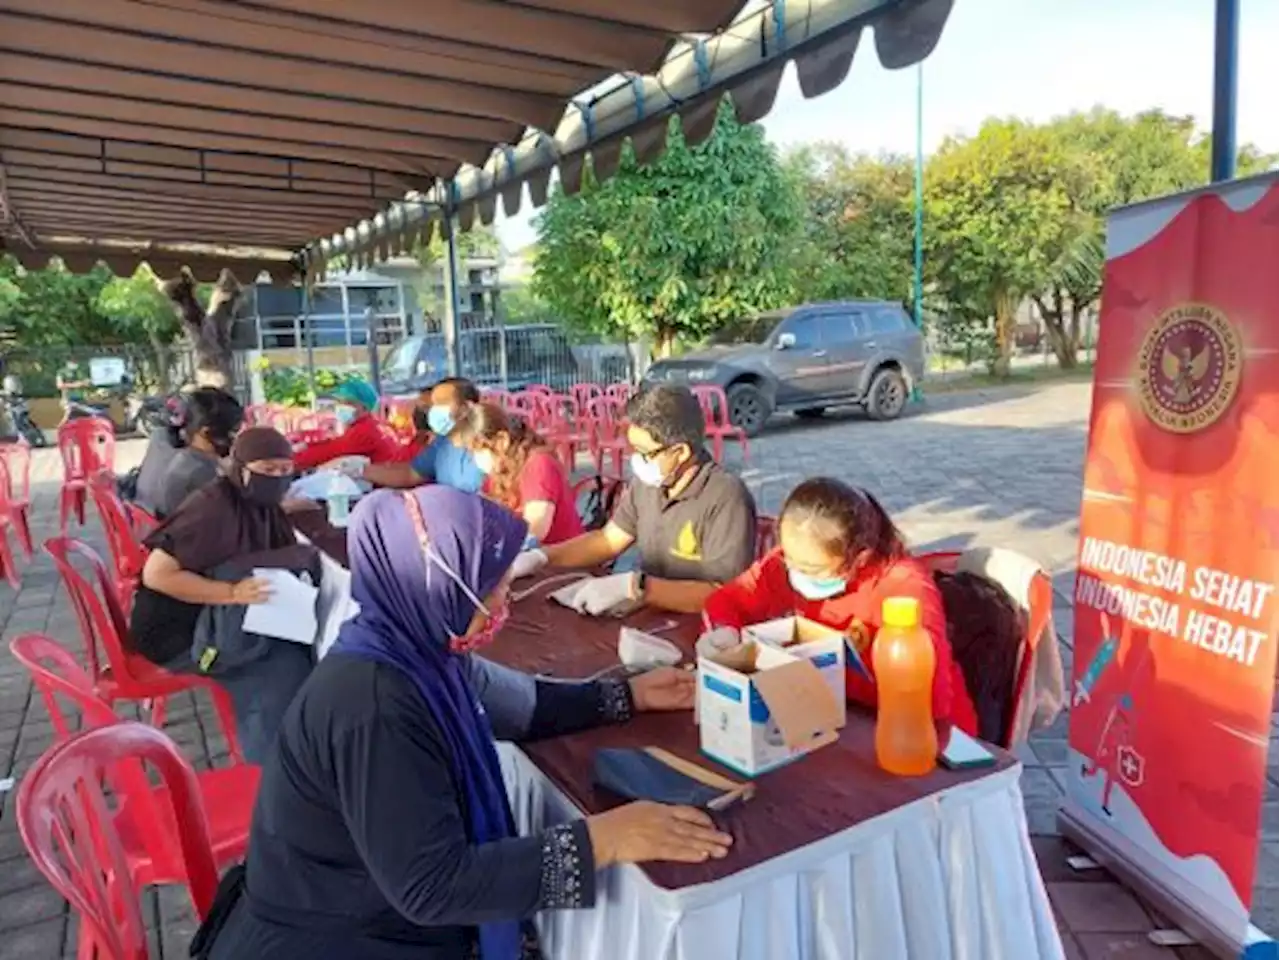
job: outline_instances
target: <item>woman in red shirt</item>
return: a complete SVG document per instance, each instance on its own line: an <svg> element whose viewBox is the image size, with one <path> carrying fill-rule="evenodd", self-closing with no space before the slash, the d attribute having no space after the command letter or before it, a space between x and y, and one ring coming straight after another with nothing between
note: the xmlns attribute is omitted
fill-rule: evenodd
<svg viewBox="0 0 1280 960"><path fill-rule="evenodd" d="M480 403L473 406L460 427L463 443L471 452L477 467L487 475L482 493L522 516L529 528L529 536L539 544L556 544L580 535L585 531L577 512L566 470L541 437L518 418L510 417L499 407L490 403Z"/></svg>
<svg viewBox="0 0 1280 960"><path fill-rule="evenodd" d="M911 597L920 601L921 625L933 639L936 658L932 700L935 721L950 724L977 736L977 716L960 669L952 656L942 598L928 567L908 554L902 538L882 506L869 494L832 478L814 478L801 483L789 496L779 517L779 545L737 578L714 592L705 603L705 616L711 626L738 628L787 615L798 615L848 633L861 658L865 673L852 664L846 669L846 693L848 700L874 707L877 701L871 653L881 621L881 606L887 597Z"/></svg>

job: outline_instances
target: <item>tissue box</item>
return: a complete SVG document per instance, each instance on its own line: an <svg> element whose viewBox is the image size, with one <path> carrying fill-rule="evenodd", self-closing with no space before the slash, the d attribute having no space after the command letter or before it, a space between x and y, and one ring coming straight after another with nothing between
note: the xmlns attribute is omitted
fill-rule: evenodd
<svg viewBox="0 0 1280 960"><path fill-rule="evenodd" d="M773 647L784 649L792 655L808 659L820 672L824 680L840 704L845 703L845 665L846 637L838 631L803 617L791 616L744 627L743 640L752 640ZM843 713L840 725L844 724Z"/></svg>
<svg viewBox="0 0 1280 960"><path fill-rule="evenodd" d="M752 642L699 659L698 718L702 751L714 760L746 776L757 776L834 741L845 714L843 692L837 701L813 662L769 645Z"/></svg>

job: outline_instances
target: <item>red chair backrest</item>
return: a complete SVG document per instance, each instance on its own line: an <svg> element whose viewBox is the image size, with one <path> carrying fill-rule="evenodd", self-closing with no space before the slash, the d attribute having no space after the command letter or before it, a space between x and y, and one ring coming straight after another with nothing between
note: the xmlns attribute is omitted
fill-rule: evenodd
<svg viewBox="0 0 1280 960"><path fill-rule="evenodd" d="M717 428L731 425L729 414L729 406L726 393L723 387L716 385L698 385L690 388L700 405L708 428Z"/></svg>
<svg viewBox="0 0 1280 960"><path fill-rule="evenodd" d="M605 395L625 405L636 392L636 387L629 383L615 383L604 388Z"/></svg>
<svg viewBox="0 0 1280 960"><path fill-rule="evenodd" d="M301 415L296 419L293 426L294 432L299 434L304 433L314 435L320 439L326 439L337 435L339 427L336 415L331 412L325 411ZM314 439L306 442L316 442Z"/></svg>
<svg viewBox="0 0 1280 960"><path fill-rule="evenodd" d="M551 387L541 384L532 384L525 387L523 392L534 394L550 394L554 393Z"/></svg>
<svg viewBox="0 0 1280 960"><path fill-rule="evenodd" d="M159 520L140 506L132 502L126 502L125 506L135 538L140 544L153 531L159 526Z"/></svg>
<svg viewBox="0 0 1280 960"><path fill-rule="evenodd" d="M778 545L778 523L777 518L765 515L759 515L756 521L755 558L758 561Z"/></svg>
<svg viewBox="0 0 1280 960"><path fill-rule="evenodd" d="M595 398L588 406L588 414L599 441L606 442L619 439L623 432L623 405L615 398L608 396Z"/></svg>
<svg viewBox="0 0 1280 960"><path fill-rule="evenodd" d="M42 634L32 633L18 636L9 644L13 656L28 669L36 688L40 693L59 741L68 739L76 733L75 717L77 713L83 718L83 727L90 728L107 725L120 721L112 708L95 692L93 679L80 665L69 651L56 641ZM65 698L73 705L72 713L64 712L58 696Z"/></svg>
<svg viewBox="0 0 1280 960"><path fill-rule="evenodd" d="M244 422L246 426L250 426L265 425L269 423L271 414L274 408L272 404L259 404L246 407L244 411Z"/></svg>
<svg viewBox="0 0 1280 960"><path fill-rule="evenodd" d="M96 508L102 521L109 549L113 559L118 577L123 579L139 577L147 555L125 507L116 492L114 478L108 474L100 474L90 482L90 490Z"/></svg>
<svg viewBox="0 0 1280 960"><path fill-rule="evenodd" d="M201 921L207 916L217 889L218 877L196 774L170 739L159 731L144 724L129 722L100 727L52 748L41 757L23 779L17 795L16 811L19 833L38 869L78 913L99 956L116 960L147 960L147 936L141 908L131 884L129 865L113 816L119 804L114 790L110 801L102 783L116 781L121 768L129 767L145 781L144 764L158 773L165 790L161 795L146 790L153 803L164 796L177 825L178 843L196 915ZM137 798L130 794L126 801L132 805Z"/></svg>
<svg viewBox="0 0 1280 960"><path fill-rule="evenodd" d="M571 386L569 392L576 402L579 410L586 410L592 400L605 395L604 387L596 383L579 383Z"/></svg>
<svg viewBox="0 0 1280 960"><path fill-rule="evenodd" d="M100 648L116 680L124 682L130 675L123 639L127 631L127 623L114 581L100 556L86 544L71 537L59 536L45 541L44 548L53 560L65 585L80 627L90 673L96 680L102 673ZM92 574L86 577L71 561L76 556L88 565Z"/></svg>
<svg viewBox="0 0 1280 960"><path fill-rule="evenodd" d="M64 481L86 481L100 471L114 472L115 431L111 422L105 418L93 416L68 421L58 428L57 441L64 468Z"/></svg>
<svg viewBox="0 0 1280 960"><path fill-rule="evenodd" d="M18 504L29 502L30 496L30 477L31 453L29 445L23 440L0 443L0 461L6 469L8 482L0 492L0 496L7 495L9 503Z"/></svg>

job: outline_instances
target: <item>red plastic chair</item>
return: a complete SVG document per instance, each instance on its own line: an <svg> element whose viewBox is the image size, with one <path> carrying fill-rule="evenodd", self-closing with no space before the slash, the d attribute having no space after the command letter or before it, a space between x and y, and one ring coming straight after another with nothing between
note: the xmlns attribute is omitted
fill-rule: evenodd
<svg viewBox="0 0 1280 960"><path fill-rule="evenodd" d="M729 403L724 389L717 385L699 385L691 388L702 409L706 423L706 434L713 442L713 457L718 462L723 462L725 437L734 438L740 445L744 464L749 464L749 443L745 431L731 423Z"/></svg>
<svg viewBox="0 0 1280 960"><path fill-rule="evenodd" d="M336 416L331 412L324 411L301 415L294 423L294 432L289 439L294 440L294 435L305 434L311 438L304 442L315 442L337 436L339 431L339 424Z"/></svg>
<svg viewBox="0 0 1280 960"><path fill-rule="evenodd" d="M160 521L138 504L131 502L124 503L135 538L140 543L159 526Z"/></svg>
<svg viewBox="0 0 1280 960"><path fill-rule="evenodd" d="M60 496L60 529L65 534L69 517L73 511L80 525L84 525L88 483L99 472L114 473L115 430L110 420L100 417L85 417L65 422L57 430L57 442L63 465L63 480Z"/></svg>
<svg viewBox="0 0 1280 960"><path fill-rule="evenodd" d="M605 395L605 388L597 383L586 382L574 384L570 388L569 393L575 401L579 410L586 411L591 401Z"/></svg>
<svg viewBox="0 0 1280 960"><path fill-rule="evenodd" d="M24 439L13 442L0 443L0 459L7 471L7 483L0 490L0 498L7 496L0 518L1 523L6 517L13 528L28 561L33 557L34 546L30 530L30 483L31 449Z"/></svg>
<svg viewBox="0 0 1280 960"><path fill-rule="evenodd" d="M25 634L14 639L9 646L15 658L28 669L52 722L58 743L75 736L75 713L80 714L80 729L91 729L123 722L96 692L91 678L60 643L42 634ZM239 762L226 767L199 772L197 778L208 815L212 850L219 866L228 866L242 859L246 851L253 808L260 779L259 767ZM117 827L125 841L134 888L182 881L181 865L174 844L174 822L149 816L144 820L135 815L117 818ZM144 796L131 809L147 806L146 796L154 792L145 784L126 782L120 785ZM63 711L60 696L74 709L71 715Z"/></svg>
<svg viewBox="0 0 1280 960"><path fill-rule="evenodd" d="M150 720L158 728L165 722L165 697L195 689L207 689L210 693L228 744L228 751L234 763L244 762L237 736L233 708L226 692L212 680L203 676L171 673L139 656L126 651L123 638L127 635L127 626L113 580L101 558L87 545L70 537L55 537L45 542L44 548L53 560L65 584L80 627L86 660L96 693L112 706L118 701L150 701ZM80 558L92 571L93 583L72 562L72 556Z"/></svg>
<svg viewBox="0 0 1280 960"><path fill-rule="evenodd" d="M777 518L765 515L759 515L756 521L755 548L755 559L760 560L778 545L778 522Z"/></svg>
<svg viewBox="0 0 1280 960"><path fill-rule="evenodd" d="M597 474L603 474L606 459L613 458L614 475L623 476L624 459L629 455L630 448L626 436L626 425L623 415L623 407L616 399L606 396L591 401L588 410L591 425L589 447Z"/></svg>
<svg viewBox="0 0 1280 960"><path fill-rule="evenodd" d="M101 519L115 570L115 586L122 610L129 610L139 584L147 553L124 505L116 493L114 478L106 474L100 474L90 481L90 492L97 511Z"/></svg>
<svg viewBox="0 0 1280 960"><path fill-rule="evenodd" d="M547 385L539 384L532 384L523 388L523 392L531 394L540 394L549 395L554 393L553 389Z"/></svg>
<svg viewBox="0 0 1280 960"><path fill-rule="evenodd" d="M1014 601L1027 611L1026 626L1013 689L1010 693L1012 704L1016 706L1020 702L1031 672L1035 650L1052 617L1053 600L1052 581L1047 572L1040 570L1032 581L1026 597L1013 597ZM961 552L935 552L917 556L934 572L955 573L961 556ZM1009 722L1000 746L1010 749L1017 720L1016 710L1009 710Z"/></svg>
<svg viewBox="0 0 1280 960"><path fill-rule="evenodd" d="M158 773L163 787L145 797L153 815L175 825L174 848L197 918L203 922L212 906L219 881L196 776L173 743L160 732L138 723L121 723L96 729L49 749L24 777L17 795L16 813L19 832L36 867L81 916L77 956L83 960L148 960L146 928L136 889L124 881L131 869L125 839L118 833L113 813L121 806L134 805L133 816L147 815L131 793L121 802L114 788L109 799L103 783L118 783L122 773L145 782L147 766Z"/></svg>
<svg viewBox="0 0 1280 960"><path fill-rule="evenodd" d="M623 406L625 408L626 403L634 396L637 391L636 385L624 382L611 384L604 388L604 394Z"/></svg>
<svg viewBox="0 0 1280 960"><path fill-rule="evenodd" d="M15 592L21 590L21 577L9 543L8 530L13 524L7 499L7 492L9 485L8 471L4 461L0 459L0 575L3 575Z"/></svg>

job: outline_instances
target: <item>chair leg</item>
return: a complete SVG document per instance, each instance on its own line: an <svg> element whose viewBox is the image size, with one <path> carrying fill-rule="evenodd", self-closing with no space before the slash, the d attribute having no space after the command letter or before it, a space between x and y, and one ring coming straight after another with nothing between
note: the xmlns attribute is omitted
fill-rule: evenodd
<svg viewBox="0 0 1280 960"><path fill-rule="evenodd" d="M163 697L157 697L144 702L144 708L148 710L150 724L157 729L163 729L167 714L167 700Z"/></svg>
<svg viewBox="0 0 1280 960"><path fill-rule="evenodd" d="M85 526L85 518L87 491L80 489L75 492L75 510L78 523L81 528Z"/></svg>
<svg viewBox="0 0 1280 960"><path fill-rule="evenodd" d="M70 513L72 492L64 488L59 495L59 514L60 532L64 537L67 533L68 523Z"/></svg>
<svg viewBox="0 0 1280 960"><path fill-rule="evenodd" d="M16 593L21 590L21 580L11 551L9 546L7 533L5 527L0 526L0 571L7 580Z"/></svg>
<svg viewBox="0 0 1280 960"><path fill-rule="evenodd" d="M34 548L30 527L29 506L24 505L15 509L13 513L14 526L22 549L28 561L33 560Z"/></svg>

